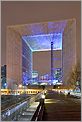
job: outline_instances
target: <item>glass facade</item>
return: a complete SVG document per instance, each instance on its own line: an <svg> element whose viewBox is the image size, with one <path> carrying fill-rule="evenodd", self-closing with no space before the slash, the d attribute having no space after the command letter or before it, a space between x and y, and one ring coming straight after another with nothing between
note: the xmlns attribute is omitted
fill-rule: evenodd
<svg viewBox="0 0 82 122"><path fill-rule="evenodd" d="M23 85L28 85L30 83L32 76L32 52L25 41L23 39L22 42L22 79Z"/></svg>
<svg viewBox="0 0 82 122"><path fill-rule="evenodd" d="M7 87L6 78L6 65L2 65L4 66L1 66L1 88L6 88Z"/></svg>

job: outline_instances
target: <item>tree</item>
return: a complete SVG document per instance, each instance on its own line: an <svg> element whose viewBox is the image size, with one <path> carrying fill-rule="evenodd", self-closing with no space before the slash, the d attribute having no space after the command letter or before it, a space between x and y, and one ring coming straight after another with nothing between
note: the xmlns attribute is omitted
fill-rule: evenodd
<svg viewBox="0 0 82 122"><path fill-rule="evenodd" d="M74 66L70 75L70 79L69 77L70 81L70 84L75 86L76 87L78 85L81 90L81 71L80 64L78 64ZM77 83L78 83L79 84L77 84Z"/></svg>

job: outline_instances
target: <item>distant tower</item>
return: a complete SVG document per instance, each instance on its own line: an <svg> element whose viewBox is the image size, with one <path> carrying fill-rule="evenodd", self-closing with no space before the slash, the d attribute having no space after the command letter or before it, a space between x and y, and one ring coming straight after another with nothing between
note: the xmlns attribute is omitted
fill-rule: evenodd
<svg viewBox="0 0 82 122"><path fill-rule="evenodd" d="M53 41L51 41L51 82L53 82L54 75L53 68Z"/></svg>

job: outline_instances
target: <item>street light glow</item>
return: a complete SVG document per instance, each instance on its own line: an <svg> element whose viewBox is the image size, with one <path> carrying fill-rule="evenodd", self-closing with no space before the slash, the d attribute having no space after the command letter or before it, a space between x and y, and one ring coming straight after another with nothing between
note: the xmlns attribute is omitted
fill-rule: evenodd
<svg viewBox="0 0 82 122"><path fill-rule="evenodd" d="M19 84L19 88L22 88L22 84Z"/></svg>
<svg viewBox="0 0 82 122"><path fill-rule="evenodd" d="M43 99L45 99L45 95L43 93L41 97Z"/></svg>

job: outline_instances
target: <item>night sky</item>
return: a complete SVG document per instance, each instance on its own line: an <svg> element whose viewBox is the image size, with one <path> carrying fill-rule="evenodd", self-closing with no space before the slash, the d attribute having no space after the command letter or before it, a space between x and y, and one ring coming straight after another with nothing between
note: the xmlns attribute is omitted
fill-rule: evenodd
<svg viewBox="0 0 82 122"><path fill-rule="evenodd" d="M44 52L46 51L41 51L39 52L34 52L33 55L33 62L34 66L33 64L33 70L38 71L39 74L41 75L46 74L50 74L51 70L51 52L49 51ZM53 56L56 60L54 60L53 63L54 68L61 68L62 66L62 51L60 50L56 50L54 51L53 52ZM59 60L56 59L61 59Z"/></svg>
<svg viewBox="0 0 82 122"><path fill-rule="evenodd" d="M51 2L50 1L46 2L32 2L27 1L23 2L24 1L19 2L15 1L14 2L10 2L2 1L1 6L1 52L2 50L1 55L2 53L1 61L2 65L6 63L6 27L9 25L16 25L33 23L49 21L54 21L68 19L76 18L76 22L77 24L76 26L77 32L76 36L77 40L77 57L79 61L80 59L80 49L81 31L80 33L81 25L81 8L80 1L67 1L69 2L63 1L59 2L55 1ZM50 59L49 55L45 55L44 58L44 62L47 58L47 60L50 60L49 57ZM43 59L42 57L41 60ZM35 63L34 66L36 65ZM48 65L47 63L46 65Z"/></svg>

